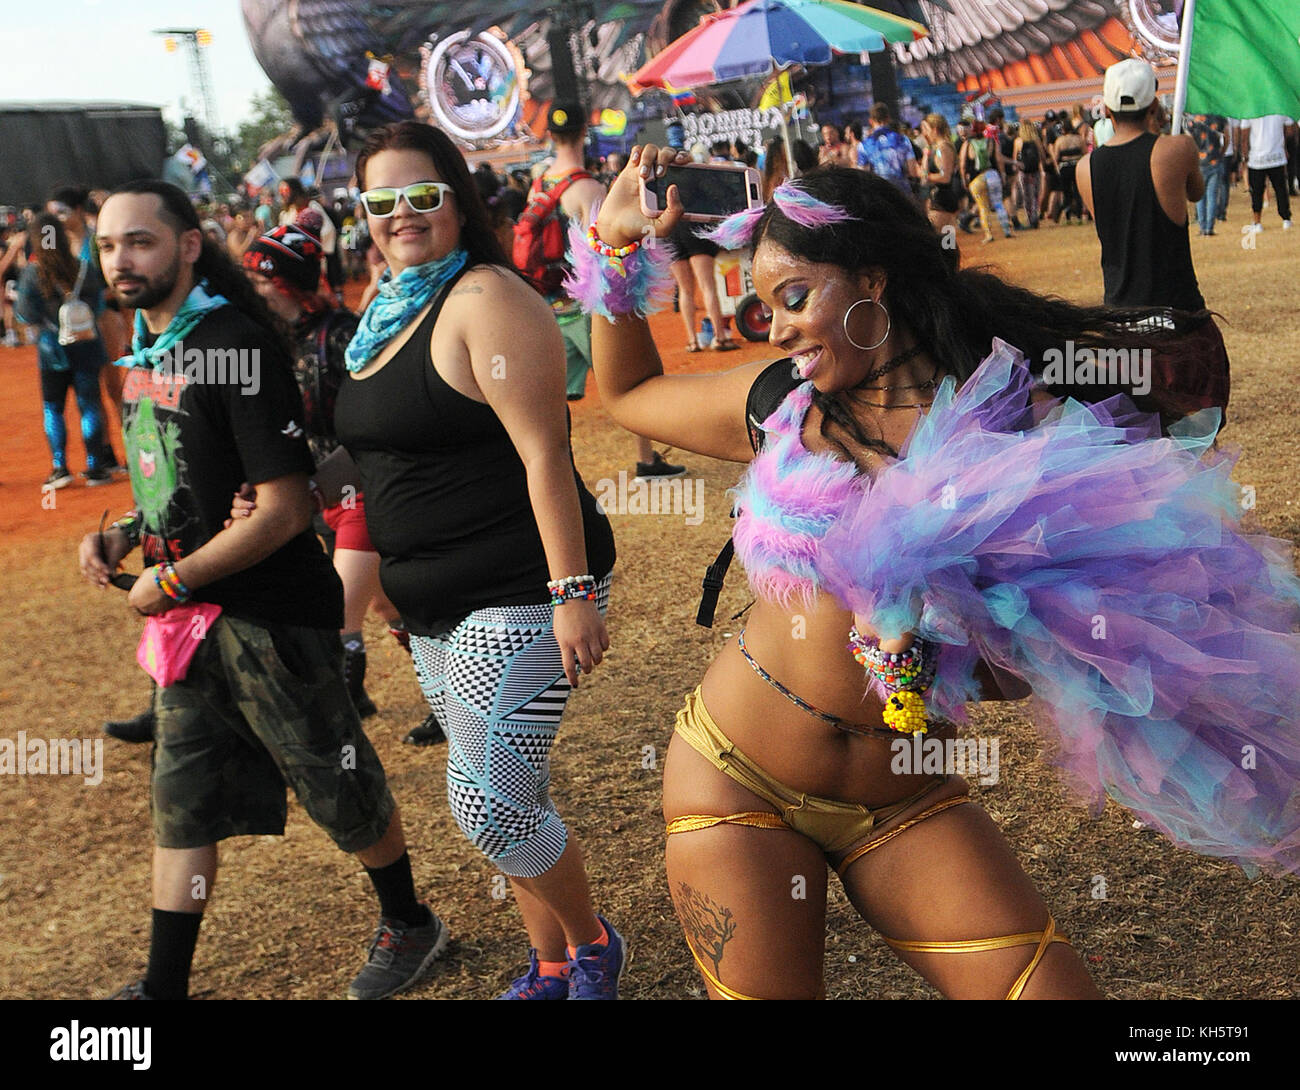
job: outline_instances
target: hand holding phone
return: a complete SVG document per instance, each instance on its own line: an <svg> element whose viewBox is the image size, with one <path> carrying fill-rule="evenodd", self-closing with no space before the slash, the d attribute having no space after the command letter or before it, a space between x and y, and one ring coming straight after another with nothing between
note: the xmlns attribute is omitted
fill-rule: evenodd
<svg viewBox="0 0 1300 1090"><path fill-rule="evenodd" d="M736 213L761 205L761 183L757 170L735 163L682 163L667 166L662 175L641 179L641 209L647 217L654 218L667 206L667 191L670 186L676 186L684 209L683 218L693 222L716 222Z"/></svg>
<svg viewBox="0 0 1300 1090"><path fill-rule="evenodd" d="M685 152L649 145L632 147L628 164L615 180L600 205L596 220L597 235L605 244L616 247L644 241L648 237L664 238L676 224L680 215L680 206L670 201L658 215L648 216L642 207L641 188L643 182L670 166L689 161Z"/></svg>

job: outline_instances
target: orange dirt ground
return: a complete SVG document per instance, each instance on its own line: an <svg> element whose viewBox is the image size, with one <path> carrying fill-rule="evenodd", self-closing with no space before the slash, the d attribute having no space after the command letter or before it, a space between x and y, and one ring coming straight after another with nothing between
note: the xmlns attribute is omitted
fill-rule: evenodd
<svg viewBox="0 0 1300 1090"><path fill-rule="evenodd" d="M705 519L691 527L680 517L614 515L619 557L609 621L612 651L572 700L553 760L553 796L586 851L597 904L628 935L634 955L623 989L627 998L699 998L703 992L671 908L663 870L660 771L677 707L733 628L726 619L750 599L739 571L730 575L712 632L693 624L701 574L729 532L727 489L737 481L738 467L676 451L704 483ZM1069 800L1039 756L1039 739L1013 705L976 710L976 730L1001 737L1001 782L974 792L1000 826L1107 996L1131 998L1295 998L1300 950L1300 884L1271 879L1250 882L1234 867L1188 854L1131 827L1129 817L1113 805L1095 822ZM8 392L0 408L0 554L7 583L0 623L2 736L100 737L100 721L140 711L149 689L133 658L139 627L119 591L91 589L76 574L75 547L107 506L116 515L130 504L125 482L89 491L79 483L60 492L47 510L39 487L50 467L41 428L34 348L0 349L0 375ZM148 749L105 740L103 783L91 788L75 777L0 776L0 998L101 996L141 975L147 953L149 880ZM287 836L229 841L198 949L191 988L198 998L340 998L360 965L375 918L373 895L358 863L340 854L291 799ZM1223 438L1243 450L1235 478L1256 488L1258 523L1269 534L1300 542L1300 448L1294 416L1300 231L1283 236L1272 214L1252 251L1239 245L1247 207L1239 190L1220 236L1191 241L1205 296L1223 316L1234 381L1231 423ZM447 920L454 938L448 957L411 998L488 998L525 966L527 943L516 908L493 883L494 870L457 831L444 800L445 748L413 749L399 740L425 713L409 663L373 617L367 622L371 693L382 712L366 724L403 809L418 888ZM1099 249L1092 229L1049 226L985 248L963 236L968 261L994 261L1009 279L1080 301L1100 300ZM826 987L831 998L921 998L937 994L893 956L832 885L826 944ZM586 400L573 406L575 458L589 486L632 468L633 440L610 422L592 382ZM679 317L667 312L652 322L669 371L717 369L771 356L765 344L729 354L686 355ZM70 465L84 467L75 408L69 408Z"/></svg>

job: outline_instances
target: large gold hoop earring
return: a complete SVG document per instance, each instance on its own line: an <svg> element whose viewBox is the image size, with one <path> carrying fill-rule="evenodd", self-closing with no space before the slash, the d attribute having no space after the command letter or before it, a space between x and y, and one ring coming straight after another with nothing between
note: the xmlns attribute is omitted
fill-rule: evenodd
<svg viewBox="0 0 1300 1090"><path fill-rule="evenodd" d="M856 348L863 351L870 351L880 347L888 339L892 326L892 319L884 305L873 298L868 297L859 300L852 304L845 313L843 320L843 326L846 339ZM887 323L885 331L881 338L875 344L867 346L862 345L855 341L849 332L848 325L849 318L856 307L865 303L876 305L885 313Z"/></svg>

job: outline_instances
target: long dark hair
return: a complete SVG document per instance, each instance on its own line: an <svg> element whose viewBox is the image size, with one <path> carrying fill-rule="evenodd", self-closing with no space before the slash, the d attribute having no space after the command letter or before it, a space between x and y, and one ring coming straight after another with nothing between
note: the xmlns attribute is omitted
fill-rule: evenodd
<svg viewBox="0 0 1300 1090"><path fill-rule="evenodd" d="M460 232L461 244L469 254L469 264L491 264L515 271L492 227L492 218L470 173L461 151L441 129L419 122L408 120L390 124L370 132L358 156L355 168L359 189L366 190L366 167L372 156L383 150L416 150L428 156L442 178L451 186L465 220Z"/></svg>
<svg viewBox="0 0 1300 1090"><path fill-rule="evenodd" d="M79 271L79 260L72 254L66 231L60 219L51 213L42 212L33 218L28 227L28 235L33 259L37 268L37 279L41 294L47 297L63 296L74 288ZM53 245L47 245L47 239L52 239Z"/></svg>
<svg viewBox="0 0 1300 1090"><path fill-rule="evenodd" d="M754 232L750 254L764 238L807 261L833 265L853 276L869 269L882 269L887 281L881 301L888 308L894 328L905 328L942 371L963 384L990 351L996 337L1025 353L1031 373L1041 375L1045 366L1044 353L1071 341L1079 348L1161 348L1203 323L1207 312L1191 315L1161 308L1133 309L1079 305L1009 284L985 268L958 268L955 251L947 248L917 204L888 181L852 168L824 167L804 175L798 185L817 200L846 209L855 219L816 229L805 228L786 217L775 203L769 204ZM822 435L848 455L848 450L828 433L832 427L862 446L896 455L887 444L866 435L850 408L851 400L843 394L814 393L813 402L823 414ZM1122 387L1052 385L1051 393L1093 403L1126 390ZM1149 395L1134 399L1144 411L1159 412L1167 424L1178 415L1154 387ZM1142 333L1133 323L1146 320L1157 326Z"/></svg>
<svg viewBox="0 0 1300 1090"><path fill-rule="evenodd" d="M191 230L199 231L202 238L202 248L193 268L194 281L207 280L209 294L221 294L238 310L263 328L287 353L288 347L280 328L263 299L256 292L240 267L235 264L225 249L213 241L203 232L197 212L186 194L173 184L153 179L140 179L120 185L109 195L130 194L134 195L153 194L161 201L161 218L172 226L178 234Z"/></svg>

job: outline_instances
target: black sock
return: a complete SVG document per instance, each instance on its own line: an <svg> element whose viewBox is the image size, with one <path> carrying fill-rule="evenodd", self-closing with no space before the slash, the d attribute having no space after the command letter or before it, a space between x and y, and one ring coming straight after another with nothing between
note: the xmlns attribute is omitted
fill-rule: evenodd
<svg viewBox="0 0 1300 1090"><path fill-rule="evenodd" d="M380 901L381 915L385 917L395 919L410 927L424 926L430 922L429 910L418 901L413 883L409 853L405 851L399 859L382 868L366 868Z"/></svg>
<svg viewBox="0 0 1300 1090"><path fill-rule="evenodd" d="M145 989L149 996L158 1000L182 1000L188 997L188 981L194 952L202 919L202 913L183 913L156 909L152 911L151 943L148 967L145 979Z"/></svg>

